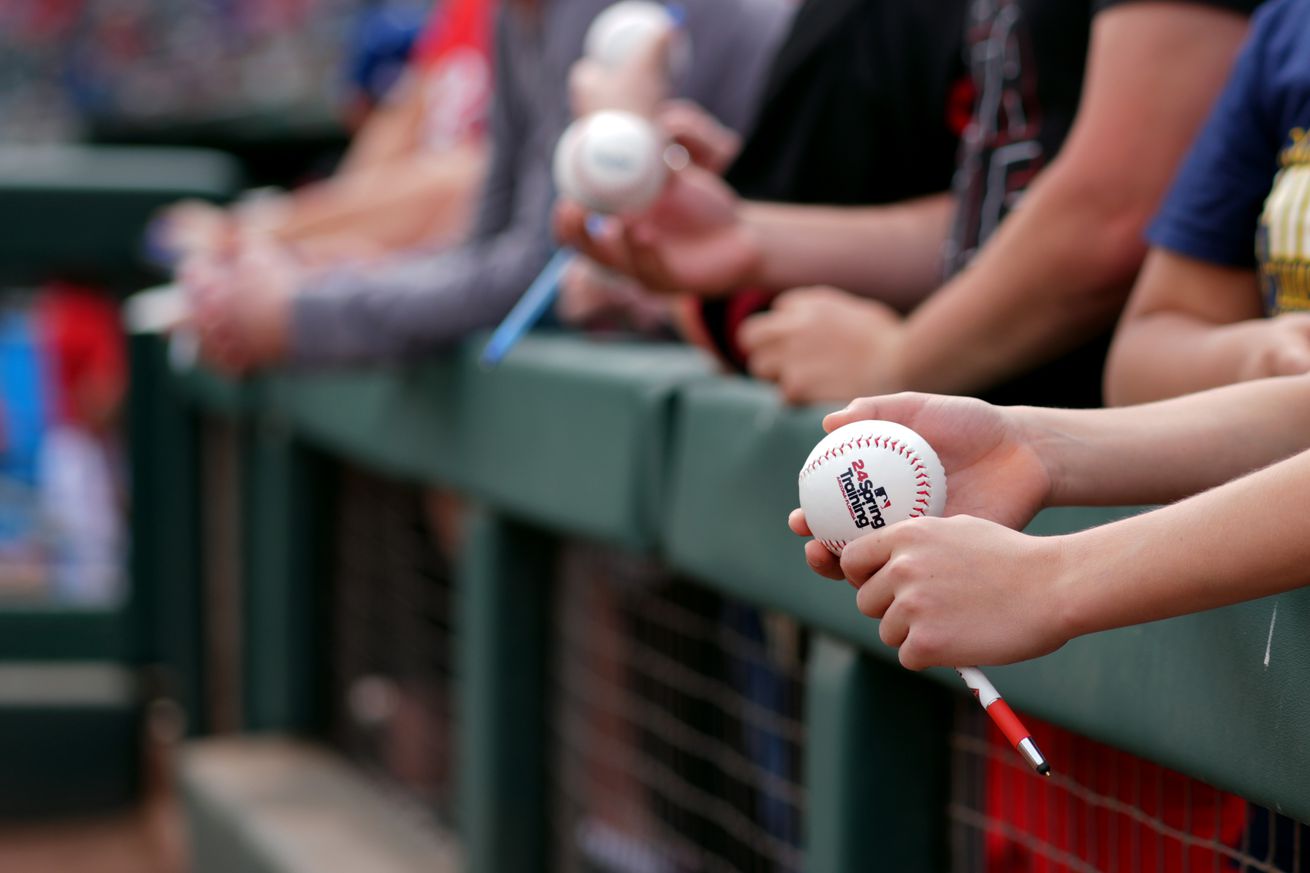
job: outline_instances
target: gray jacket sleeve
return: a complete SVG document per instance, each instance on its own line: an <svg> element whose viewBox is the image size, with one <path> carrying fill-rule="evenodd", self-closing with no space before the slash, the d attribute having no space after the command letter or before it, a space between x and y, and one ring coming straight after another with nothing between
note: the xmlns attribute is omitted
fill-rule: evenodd
<svg viewBox="0 0 1310 873"><path fill-rule="evenodd" d="M690 75L679 90L686 97L697 102L723 123L744 136L750 133L757 114L769 67L788 30L796 4L789 0L708 0L687 5L687 29L692 35L694 60Z"/></svg>
<svg viewBox="0 0 1310 873"><path fill-rule="evenodd" d="M548 174L521 172L528 128L514 78L506 68L511 54L503 18L497 25L495 60L496 90L490 120L491 160L470 238L459 246L441 252L410 255L366 268L334 271L308 284L293 298L289 355L294 363L318 365L413 357L459 340L471 332L494 324L505 315L550 257L549 212L553 194Z"/></svg>

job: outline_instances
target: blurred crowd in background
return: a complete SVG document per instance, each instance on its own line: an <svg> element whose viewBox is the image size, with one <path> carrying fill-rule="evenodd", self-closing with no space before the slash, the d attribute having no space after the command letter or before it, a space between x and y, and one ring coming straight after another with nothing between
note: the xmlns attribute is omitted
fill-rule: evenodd
<svg viewBox="0 0 1310 873"><path fill-rule="evenodd" d="M259 111L331 113L346 93L347 71L342 62L353 38L381 38L390 18L396 31L414 31L427 11L422 2L375 4L357 0L8 0L0 5L0 140L11 142L51 142L77 140L97 124L163 124L237 117Z"/></svg>
<svg viewBox="0 0 1310 873"><path fill-rule="evenodd" d="M427 2L347 0L6 0L0 4L0 144L43 145L85 141L104 131L150 134L183 125L220 124L270 117L353 125L395 85L430 11ZM85 605L110 603L122 593L125 556L125 475L120 440L120 409L126 386L125 356L116 305L95 289L61 281L46 286L2 289L0 306L0 591L17 597Z"/></svg>

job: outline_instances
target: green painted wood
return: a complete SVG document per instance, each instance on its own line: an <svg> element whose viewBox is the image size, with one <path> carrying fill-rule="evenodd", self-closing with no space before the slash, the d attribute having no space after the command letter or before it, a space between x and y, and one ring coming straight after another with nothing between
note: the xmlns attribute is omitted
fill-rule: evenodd
<svg viewBox="0 0 1310 873"><path fill-rule="evenodd" d="M308 731L315 726L320 672L316 656L316 644L325 579L316 573L322 502L315 499L321 491L322 475L293 439L290 430L273 418L262 418L248 430L243 455L245 465L242 514L244 553L242 604L244 608L243 672L245 727L250 730Z"/></svg>
<svg viewBox="0 0 1310 873"><path fill-rule="evenodd" d="M225 377L203 367L196 367L179 370L166 362L168 375L175 387L191 406L208 414L230 418L244 416L259 407L261 384L260 380L250 379L239 380Z"/></svg>
<svg viewBox="0 0 1310 873"><path fill-rule="evenodd" d="M133 634L136 629L131 617L120 609L87 610L0 605L0 661L76 661L96 660L126 663L139 659L139 645Z"/></svg>
<svg viewBox="0 0 1310 873"><path fill-rule="evenodd" d="M668 439L679 387L710 375L706 358L686 348L664 344L595 344L576 337L529 337L496 370L485 370L476 363L482 342L473 340L451 360L393 373L374 371L314 375L282 374L269 378L265 406L286 412L298 432L315 445L382 471L455 487L531 522L632 548L647 549L654 543L662 507Z"/></svg>
<svg viewBox="0 0 1310 873"><path fill-rule="evenodd" d="M466 397L468 467L471 475L466 489L497 507L548 527L634 549L650 549L656 541L661 520L675 397L682 387L705 378L712 372L707 358L690 349L666 344L598 343L579 337L535 337L523 342L495 371L480 370L467 356L463 364L476 372Z"/></svg>
<svg viewBox="0 0 1310 873"><path fill-rule="evenodd" d="M130 343L131 381L128 401L131 490L130 549L131 602L124 613L131 622L135 661L164 667L169 691L185 710L191 731L203 731L207 723L203 643L199 473L199 437L197 421L169 374L165 344L159 337L134 337Z"/></svg>
<svg viewBox="0 0 1310 873"><path fill-rule="evenodd" d="M0 275L6 282L30 282L70 274L106 281L134 280L146 275L141 265L142 232L150 218L163 206L187 198L221 201L232 197L241 182L235 161L222 153L201 150L49 146L43 147L7 147L0 150Z"/></svg>
<svg viewBox="0 0 1310 873"><path fill-rule="evenodd" d="M940 871L948 870L949 728L952 723L950 694L844 644L822 637L816 639L807 665L805 774L808 802L806 813L806 868L834 873L865 873L869 871Z"/></svg>
<svg viewBox="0 0 1310 873"><path fill-rule="evenodd" d="M298 435L315 447L384 473L423 481L449 483L461 480L466 469L462 447L466 431L459 413L468 379L453 361L440 361L416 367L396 370L368 369L320 373L276 374L267 378L262 390L267 392L266 406L278 409L292 422Z"/></svg>
<svg viewBox="0 0 1310 873"><path fill-rule="evenodd" d="M457 664L459 760L459 826L470 873L539 873L549 868L546 797L547 762L546 671L550 592L554 565L554 542L540 531L481 512L472 519L458 582Z"/></svg>

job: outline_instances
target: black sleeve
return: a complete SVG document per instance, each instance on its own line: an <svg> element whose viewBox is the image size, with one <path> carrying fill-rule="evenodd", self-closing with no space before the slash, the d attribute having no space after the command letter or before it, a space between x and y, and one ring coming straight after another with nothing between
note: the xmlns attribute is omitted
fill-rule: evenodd
<svg viewBox="0 0 1310 873"><path fill-rule="evenodd" d="M1197 5L1225 9L1246 15L1250 15L1262 4L1263 0L1188 0L1188 2ZM1143 2L1143 0L1093 0L1091 5L1093 15L1112 7L1138 2Z"/></svg>

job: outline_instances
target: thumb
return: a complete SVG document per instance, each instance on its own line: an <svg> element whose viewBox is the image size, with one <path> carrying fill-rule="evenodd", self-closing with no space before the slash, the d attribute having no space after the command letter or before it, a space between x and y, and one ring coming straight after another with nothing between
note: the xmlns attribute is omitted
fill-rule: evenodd
<svg viewBox="0 0 1310 873"><path fill-rule="evenodd" d="M1274 365L1275 375L1283 376L1290 375L1298 375L1310 372L1310 347L1304 344L1288 345L1280 350L1275 358Z"/></svg>
<svg viewBox="0 0 1310 873"><path fill-rule="evenodd" d="M660 32L653 38L641 44L629 62L630 68L642 74L660 78L667 82L670 70L672 47L680 32L678 27L671 25Z"/></svg>

